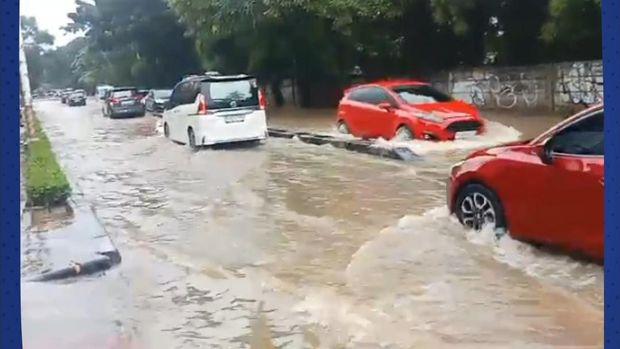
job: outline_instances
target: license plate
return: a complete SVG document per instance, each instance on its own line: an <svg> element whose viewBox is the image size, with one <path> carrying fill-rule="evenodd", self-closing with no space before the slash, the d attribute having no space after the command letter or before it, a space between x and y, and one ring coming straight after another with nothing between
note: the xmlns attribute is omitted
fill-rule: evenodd
<svg viewBox="0 0 620 349"><path fill-rule="evenodd" d="M225 122L228 123L237 123L244 122L245 117L243 116L227 116L229 117L225 117Z"/></svg>
<svg viewBox="0 0 620 349"><path fill-rule="evenodd" d="M463 132L457 132L455 135L455 139L468 139L473 137L476 136L477 132L478 131L465 131Z"/></svg>
<svg viewBox="0 0 620 349"><path fill-rule="evenodd" d="M134 102L132 101L123 101L122 100L121 105L126 106L133 105Z"/></svg>

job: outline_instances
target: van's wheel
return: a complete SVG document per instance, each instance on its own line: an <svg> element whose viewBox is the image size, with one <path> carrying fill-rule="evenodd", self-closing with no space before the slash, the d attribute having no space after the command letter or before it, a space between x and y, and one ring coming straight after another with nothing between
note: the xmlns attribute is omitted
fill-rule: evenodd
<svg viewBox="0 0 620 349"><path fill-rule="evenodd" d="M197 148L194 131L192 130L194 129L190 128L188 130L188 143L189 147L193 150L196 150Z"/></svg>
<svg viewBox="0 0 620 349"><path fill-rule="evenodd" d="M167 123L165 123L164 126L164 136L167 138L169 138L170 134L169 129L169 127Z"/></svg>
<svg viewBox="0 0 620 349"><path fill-rule="evenodd" d="M457 217L461 223L468 228L478 231L482 230L486 225L496 230L508 228L507 227L504 211L500 201L495 193L483 185L479 184L469 184L461 189L457 198L455 206L455 212Z"/></svg>
<svg viewBox="0 0 620 349"><path fill-rule="evenodd" d="M350 134L350 131L345 121L341 120L339 120L337 124L337 129L339 133L344 134Z"/></svg>
<svg viewBox="0 0 620 349"><path fill-rule="evenodd" d="M394 140L399 141L410 141L414 139L414 136L412 131L411 130L408 126L402 125L396 131L394 138Z"/></svg>

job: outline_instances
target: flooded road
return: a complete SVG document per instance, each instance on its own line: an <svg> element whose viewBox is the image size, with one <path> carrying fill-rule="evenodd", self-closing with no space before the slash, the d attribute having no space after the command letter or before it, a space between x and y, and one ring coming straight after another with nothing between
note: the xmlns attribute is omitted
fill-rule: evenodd
<svg viewBox="0 0 620 349"><path fill-rule="evenodd" d="M22 305L25 347L153 348L558 348L602 348L602 268L542 252L505 237L496 245L489 234L467 233L447 212L445 206L445 182L450 165L470 149L534 135L558 120L538 117L532 124L501 116L489 126L490 134L482 139L453 144L416 142L408 146L429 158L423 162L403 163L301 143L295 140L271 139L261 147L192 152L186 147L170 143L158 131L158 117L116 120L103 118L94 100L86 107L69 108L53 100L37 104L38 114L79 197L91 203L123 256L123 263L103 276L59 284L22 284ZM269 124L332 132L332 119L324 114L295 117L281 111L270 116Z"/></svg>

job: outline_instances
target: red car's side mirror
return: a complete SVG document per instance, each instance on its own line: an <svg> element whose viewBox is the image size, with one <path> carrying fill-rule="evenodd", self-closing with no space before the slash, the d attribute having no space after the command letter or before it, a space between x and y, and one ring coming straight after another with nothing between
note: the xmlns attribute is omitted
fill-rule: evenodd
<svg viewBox="0 0 620 349"><path fill-rule="evenodd" d="M539 146L537 150L540 158L543 163L549 165L553 163L553 147L550 141L548 141L543 145Z"/></svg>

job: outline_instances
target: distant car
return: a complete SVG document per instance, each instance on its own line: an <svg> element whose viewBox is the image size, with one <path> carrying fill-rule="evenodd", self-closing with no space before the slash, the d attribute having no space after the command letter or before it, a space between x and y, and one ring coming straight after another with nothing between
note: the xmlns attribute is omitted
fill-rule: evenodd
<svg viewBox="0 0 620 349"><path fill-rule="evenodd" d="M140 96L137 89L133 87L116 87L107 91L102 111L104 116L112 118L126 117L143 116L145 115L144 105L140 101Z"/></svg>
<svg viewBox="0 0 620 349"><path fill-rule="evenodd" d="M210 74L206 75L188 77L177 84L173 91L166 109L163 115L164 133L167 138L177 142L187 144L192 148L217 144L250 141L261 141L267 139L267 130L265 109L266 101L254 77L245 75L227 76Z"/></svg>
<svg viewBox="0 0 620 349"><path fill-rule="evenodd" d="M394 139L405 141L415 139L438 140L450 140L468 138L483 133L485 129L485 123L476 107L463 101L459 101L425 83L413 80L388 80L378 82L359 85L347 90L339 104L337 115L337 127L340 132L364 138L383 138L387 140Z"/></svg>
<svg viewBox="0 0 620 349"><path fill-rule="evenodd" d="M517 142L474 152L465 160L452 167L448 188L448 206L463 225L479 231L486 225L496 228L506 228L513 238L556 247L602 261L604 256L604 130L604 106L600 105L588 109L562 122L533 140Z"/></svg>
<svg viewBox="0 0 620 349"><path fill-rule="evenodd" d="M71 93L67 98L67 104L70 106L85 106L86 104L86 92L83 90L76 90Z"/></svg>
<svg viewBox="0 0 620 349"><path fill-rule="evenodd" d="M140 102L143 104L145 104L145 101L147 94L148 96L149 90L138 90L138 92L137 93L140 99Z"/></svg>
<svg viewBox="0 0 620 349"><path fill-rule="evenodd" d="M105 100L106 95L108 92L109 91L113 89L115 87L108 85L100 85L96 87L96 91L97 97L99 100Z"/></svg>
<svg viewBox="0 0 620 349"><path fill-rule="evenodd" d="M165 104L169 102L171 94L172 94L172 90L150 90L145 99L145 107L146 111L158 114L162 114L165 108Z"/></svg>
<svg viewBox="0 0 620 349"><path fill-rule="evenodd" d="M62 90L60 94L61 102L61 103L66 104L68 96L72 93L73 89L69 88L71 89L66 89Z"/></svg>

